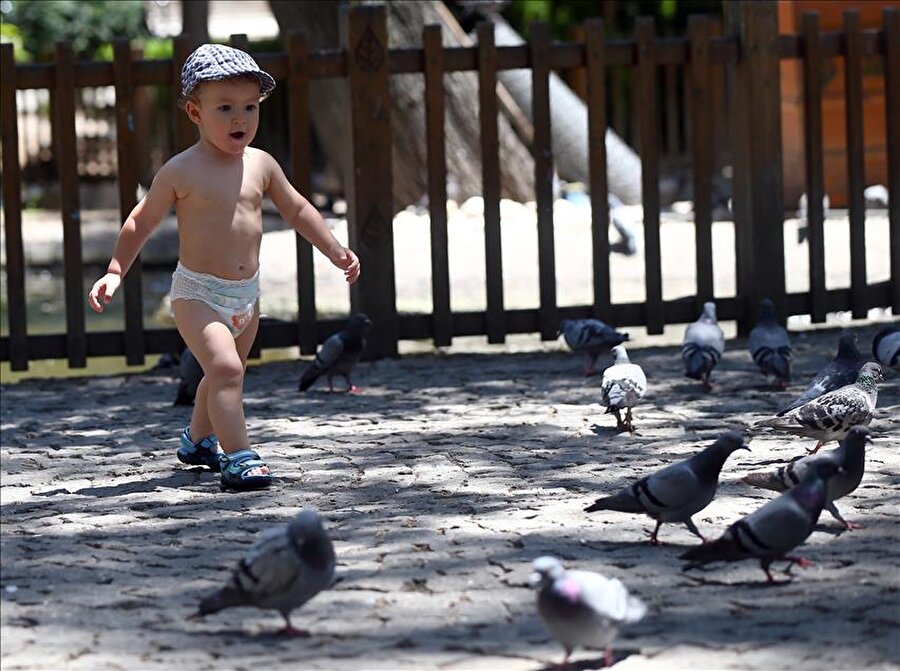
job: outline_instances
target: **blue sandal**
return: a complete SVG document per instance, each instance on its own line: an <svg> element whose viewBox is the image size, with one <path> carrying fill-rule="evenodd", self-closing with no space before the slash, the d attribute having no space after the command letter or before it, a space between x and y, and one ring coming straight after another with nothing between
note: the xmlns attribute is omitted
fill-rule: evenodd
<svg viewBox="0 0 900 671"><path fill-rule="evenodd" d="M194 443L190 435L190 426L183 430L181 437L181 446L176 453L178 460L189 465L200 465L208 467L212 472L220 472L218 444L216 436L211 434Z"/></svg>
<svg viewBox="0 0 900 671"><path fill-rule="evenodd" d="M265 488L271 485L273 478L270 472L260 475L249 475L249 472L255 468L265 468L268 472L268 466L254 450L246 449L231 454L220 453L218 458L221 472L221 489L249 490Z"/></svg>

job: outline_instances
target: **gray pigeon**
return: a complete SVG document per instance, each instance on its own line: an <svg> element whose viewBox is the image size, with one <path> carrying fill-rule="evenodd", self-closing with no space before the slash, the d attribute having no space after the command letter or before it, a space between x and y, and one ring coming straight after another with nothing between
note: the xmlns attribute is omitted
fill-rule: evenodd
<svg viewBox="0 0 900 671"><path fill-rule="evenodd" d="M647 388L647 382L645 374L640 366L630 362L629 358L624 346L618 345L611 349L615 357L615 363L604 371L601 384L601 396L603 405L607 407L607 413L613 413L616 417L618 430L626 429L630 432L634 431L632 423L632 408L640 402ZM621 415L621 410L626 410L626 416L623 422Z"/></svg>
<svg viewBox="0 0 900 671"><path fill-rule="evenodd" d="M860 483L865 469L865 445L872 442L868 428L861 426L855 426L834 450L813 456L799 457L773 471L751 472L741 480L753 486L783 492L800 483L817 463L830 461L841 467L845 472L833 477L828 483L825 509L848 530L861 527L845 520L838 511L834 502L854 491Z"/></svg>
<svg viewBox="0 0 900 671"><path fill-rule="evenodd" d="M877 333L873 341L872 350L875 357L885 367L893 368L892 369L900 372L900 325L893 323L885 326Z"/></svg>
<svg viewBox="0 0 900 671"><path fill-rule="evenodd" d="M845 330L840 335L837 354L834 359L823 367L801 395L777 414L781 416L792 410L801 406L813 399L847 385L854 383L865 360L858 348L856 333Z"/></svg>
<svg viewBox="0 0 900 671"><path fill-rule="evenodd" d="M198 611L191 617L201 617L228 608L244 606L276 610L284 617L286 626L280 633L296 636L308 636L306 631L292 628L290 614L332 583L335 569L335 555L332 543L315 510L305 508L286 526L264 532L260 539L239 562L225 587L201 600Z"/></svg>
<svg viewBox="0 0 900 671"><path fill-rule="evenodd" d="M752 429L770 428L792 434L817 439L817 445L809 453L816 453L821 446L830 441L844 439L854 425L867 425L873 420L877 399L877 386L883 379L881 366L874 362L868 362L863 365L855 382L813 399L786 414L754 423Z"/></svg>
<svg viewBox="0 0 900 671"><path fill-rule="evenodd" d="M193 405L200 382L204 376L204 372L196 358L189 348L185 348L180 356L179 365L179 384L176 397L173 405Z"/></svg>
<svg viewBox="0 0 900 671"><path fill-rule="evenodd" d="M338 375L344 377L348 386L347 391L352 394L361 390L353 385L350 377L358 362L365 347L365 336L372 324L368 317L361 312L352 316L344 329L326 339L313 361L304 371L299 381L299 391L307 391L317 379L324 374L329 382L329 391L333 392L333 376Z"/></svg>
<svg viewBox="0 0 900 671"><path fill-rule="evenodd" d="M597 359L601 353L605 352L627 340L630 335L618 331L613 327L597 319L579 319L573 320L565 319L560 322L558 334L562 334L567 345L573 352L584 355L588 358L583 375L587 376L593 374Z"/></svg>
<svg viewBox="0 0 900 671"><path fill-rule="evenodd" d="M729 562L747 559L757 559L769 582L774 582L769 569L773 561L783 559L789 560L788 570L794 564L804 567L812 564L804 558L787 554L805 541L812 532L827 501L827 481L840 472L840 467L830 461L823 461L814 465L801 483L729 526L721 537L711 542L696 546L683 553L680 558L689 562L683 569L696 568L710 562L721 561Z"/></svg>
<svg viewBox="0 0 900 671"><path fill-rule="evenodd" d="M775 320L774 307L771 299L765 298L762 302L761 316L757 325L751 330L748 340L748 346L753 359L763 374L774 379L776 385L783 390L790 381L791 373L792 350L789 335L786 329Z"/></svg>
<svg viewBox="0 0 900 671"><path fill-rule="evenodd" d="M726 459L737 449L750 449L744 443L743 435L734 431L728 431L718 438L713 444L690 458L663 468L620 490L617 494L599 499L586 508L585 512L605 510L646 514L656 521L656 527L650 535L650 543L659 545L657 535L663 522L682 522L693 534L706 541L690 518L710 504L715 496L719 475Z"/></svg>
<svg viewBox="0 0 900 671"><path fill-rule="evenodd" d="M687 327L682 344L682 359L686 376L692 379L700 380L705 388L712 388L709 380L711 372L721 358L725 348L725 341L724 334L717 321L715 304L711 302L705 302L702 313L698 319Z"/></svg>
<svg viewBox="0 0 900 671"><path fill-rule="evenodd" d="M646 614L647 608L641 600L629 594L627 588L617 579L610 579L594 572L577 570L566 571L558 558L545 556L534 559L532 583L537 589L537 608L545 627L552 637L564 647L565 653L562 666L566 665L573 650L577 647L605 649L605 665L610 666L613 660L611 646L621 624L637 622Z"/></svg>

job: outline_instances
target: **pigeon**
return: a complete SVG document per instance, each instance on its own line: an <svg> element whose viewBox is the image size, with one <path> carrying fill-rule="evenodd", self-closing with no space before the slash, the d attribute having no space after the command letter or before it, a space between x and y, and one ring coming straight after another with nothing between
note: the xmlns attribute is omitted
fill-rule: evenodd
<svg viewBox="0 0 900 671"><path fill-rule="evenodd" d="M828 483L825 509L849 531L862 526L848 522L839 513L834 502L854 491L860 483L865 470L865 445L872 442L868 428L855 425L834 450L814 456L799 457L773 471L751 472L741 480L753 486L783 492L800 483L815 464L825 461L830 461L841 467L846 472L834 476Z"/></svg>
<svg viewBox="0 0 900 671"><path fill-rule="evenodd" d="M892 369L900 372L900 325L893 323L885 326L877 333L873 341L872 350L875 357L885 367L893 368Z"/></svg>
<svg viewBox="0 0 900 671"><path fill-rule="evenodd" d="M603 405L607 407L607 413L613 413L616 417L618 430L626 429L633 434L632 415L632 408L639 403L645 393L647 385L646 377L642 369L639 365L630 362L629 358L624 346L618 345L611 349L615 357L615 363L604 371L601 384L601 396ZM622 409L626 409L626 416L623 422L621 415Z"/></svg>
<svg viewBox="0 0 900 671"><path fill-rule="evenodd" d="M834 359L823 367L801 395L779 412L777 416L782 416L788 412L805 404L811 400L831 391L838 389L855 381L862 366L866 361L858 349L857 338L855 333L845 330L840 336L837 355Z"/></svg>
<svg viewBox="0 0 900 671"><path fill-rule="evenodd" d="M809 471L801 483L767 503L755 511L730 525L719 539L692 548L680 555L680 559L690 562L683 569L688 570L716 561L737 561L745 559L758 559L769 583L775 582L769 569L774 560L789 560L787 571L795 564L804 567L812 565L807 559L797 556L789 556L789 552L804 542L812 532L827 501L827 481L841 472L841 468L831 461L817 462Z"/></svg>
<svg viewBox="0 0 900 671"><path fill-rule="evenodd" d="M193 405L200 382L204 376L204 372L199 363L189 348L185 348L180 356L179 365L180 373L179 384L176 397L173 405Z"/></svg>
<svg viewBox="0 0 900 671"><path fill-rule="evenodd" d="M596 361L600 354L629 339L629 335L618 331L613 327L597 319L583 319L571 320L565 319L559 324L558 335L562 334L567 345L573 352L586 355L587 363L583 375L588 376L593 374Z"/></svg>
<svg viewBox="0 0 900 671"><path fill-rule="evenodd" d="M748 344L752 358L765 376L774 378L776 386L783 390L790 381L792 353L789 335L786 329L775 320L774 307L771 299L765 298L762 302L761 316L757 325L751 330L748 340Z"/></svg>
<svg viewBox="0 0 900 671"><path fill-rule="evenodd" d="M628 340L628 335L597 319L563 319L559 324L557 336L561 334L571 350L577 354L584 354L587 358L587 364L584 370L584 375L593 375L597 359L601 354Z"/></svg>
<svg viewBox="0 0 900 671"><path fill-rule="evenodd" d="M219 590L201 600L198 610L191 618L199 618L228 608L244 606L276 610L283 616L286 625L280 633L293 636L307 636L308 632L292 627L289 614L333 583L335 556L333 545L315 509L304 509L286 526L264 532L260 539L238 563L226 585Z"/></svg>
<svg viewBox="0 0 900 671"><path fill-rule="evenodd" d="M333 392L333 376L340 375L346 380L348 393L356 393L361 390L352 384L350 377L365 348L365 336L372 324L368 317L361 312L352 316L344 329L326 339L312 363L304 371L299 382L299 391L307 391L319 377L324 374L329 382L329 391Z"/></svg>
<svg viewBox="0 0 900 671"><path fill-rule="evenodd" d="M656 520L656 528L649 534L651 544L659 546L658 533L663 522L682 522L695 535L705 542L704 536L699 532L691 517L708 506L715 496L719 475L726 459L737 449L750 449L744 443L743 435L735 431L727 431L710 446L687 459L665 467L624 488L614 495L598 499L584 510L589 513L601 510L610 510L622 512L643 513Z"/></svg>
<svg viewBox="0 0 900 671"><path fill-rule="evenodd" d="M594 572L579 570L567 571L556 557L542 556L533 561L532 585L537 588L537 608L544 625L553 638L564 647L565 653L562 666L566 666L571 653L576 647L595 648L605 648L605 665L610 666L613 660L611 645L621 624L638 622L647 612L647 606L638 598L630 594L625 586L616 578L611 579Z"/></svg>
<svg viewBox="0 0 900 671"><path fill-rule="evenodd" d="M712 388L709 379L711 372L718 362L724 352L725 344L724 334L717 321L715 304L711 302L706 302L703 307L703 311L698 319L687 327L682 345L682 357L686 376L690 378L700 380L706 389Z"/></svg>
<svg viewBox="0 0 900 671"><path fill-rule="evenodd" d="M784 415L755 422L751 429L769 428L797 435L817 439L817 446L808 452L815 453L828 441L844 439L854 425L867 425L872 421L877 401L877 384L883 380L881 365L874 362L867 362L862 367L855 383L846 386L818 397Z"/></svg>

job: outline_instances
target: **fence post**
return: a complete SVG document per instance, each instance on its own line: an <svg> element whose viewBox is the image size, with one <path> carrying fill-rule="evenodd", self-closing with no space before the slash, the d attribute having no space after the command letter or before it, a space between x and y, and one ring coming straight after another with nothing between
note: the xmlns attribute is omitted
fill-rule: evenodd
<svg viewBox="0 0 900 671"><path fill-rule="evenodd" d="M777 50L778 29L777 4L774 0L761 0L752 3L735 0L725 2L727 36L738 40L738 60L731 73L733 80L734 213L738 275L737 288L739 297L738 332L746 336L757 316L760 300L768 296L774 302L777 316L784 319L786 309L783 228L783 191L779 62Z"/></svg>
<svg viewBox="0 0 900 671"><path fill-rule="evenodd" d="M358 285L351 289L351 310L365 312L374 323L366 352L367 359L398 355L399 324L396 307L393 247L392 156L392 140L390 108L387 15L384 5L355 5L343 7L341 11L342 45L347 55L347 81L351 123L350 156L351 171L347 178L349 243L361 260L362 272Z"/></svg>

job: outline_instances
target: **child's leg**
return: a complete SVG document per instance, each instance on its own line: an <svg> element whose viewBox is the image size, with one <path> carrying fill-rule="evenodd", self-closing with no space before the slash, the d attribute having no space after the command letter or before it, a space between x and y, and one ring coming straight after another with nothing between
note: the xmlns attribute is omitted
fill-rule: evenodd
<svg viewBox="0 0 900 671"><path fill-rule="evenodd" d="M196 394L194 408L191 420L190 429L191 435L197 439L214 432L207 408L207 392L208 388L205 375L199 384ZM245 370L248 356L258 330L259 320L259 309L257 304L252 320L246 328L235 340L235 346ZM236 450L226 449L225 452L232 452Z"/></svg>
<svg viewBox="0 0 900 671"><path fill-rule="evenodd" d="M243 407L242 391L245 361L257 329L258 316L254 315L252 322L236 341L226 325L220 322L217 314L208 306L197 300L177 300L172 302L172 310L180 333L204 370L204 377L198 391L191 423L191 436L196 439L214 432L217 436L224 452L229 453L250 448L246 430Z"/></svg>

